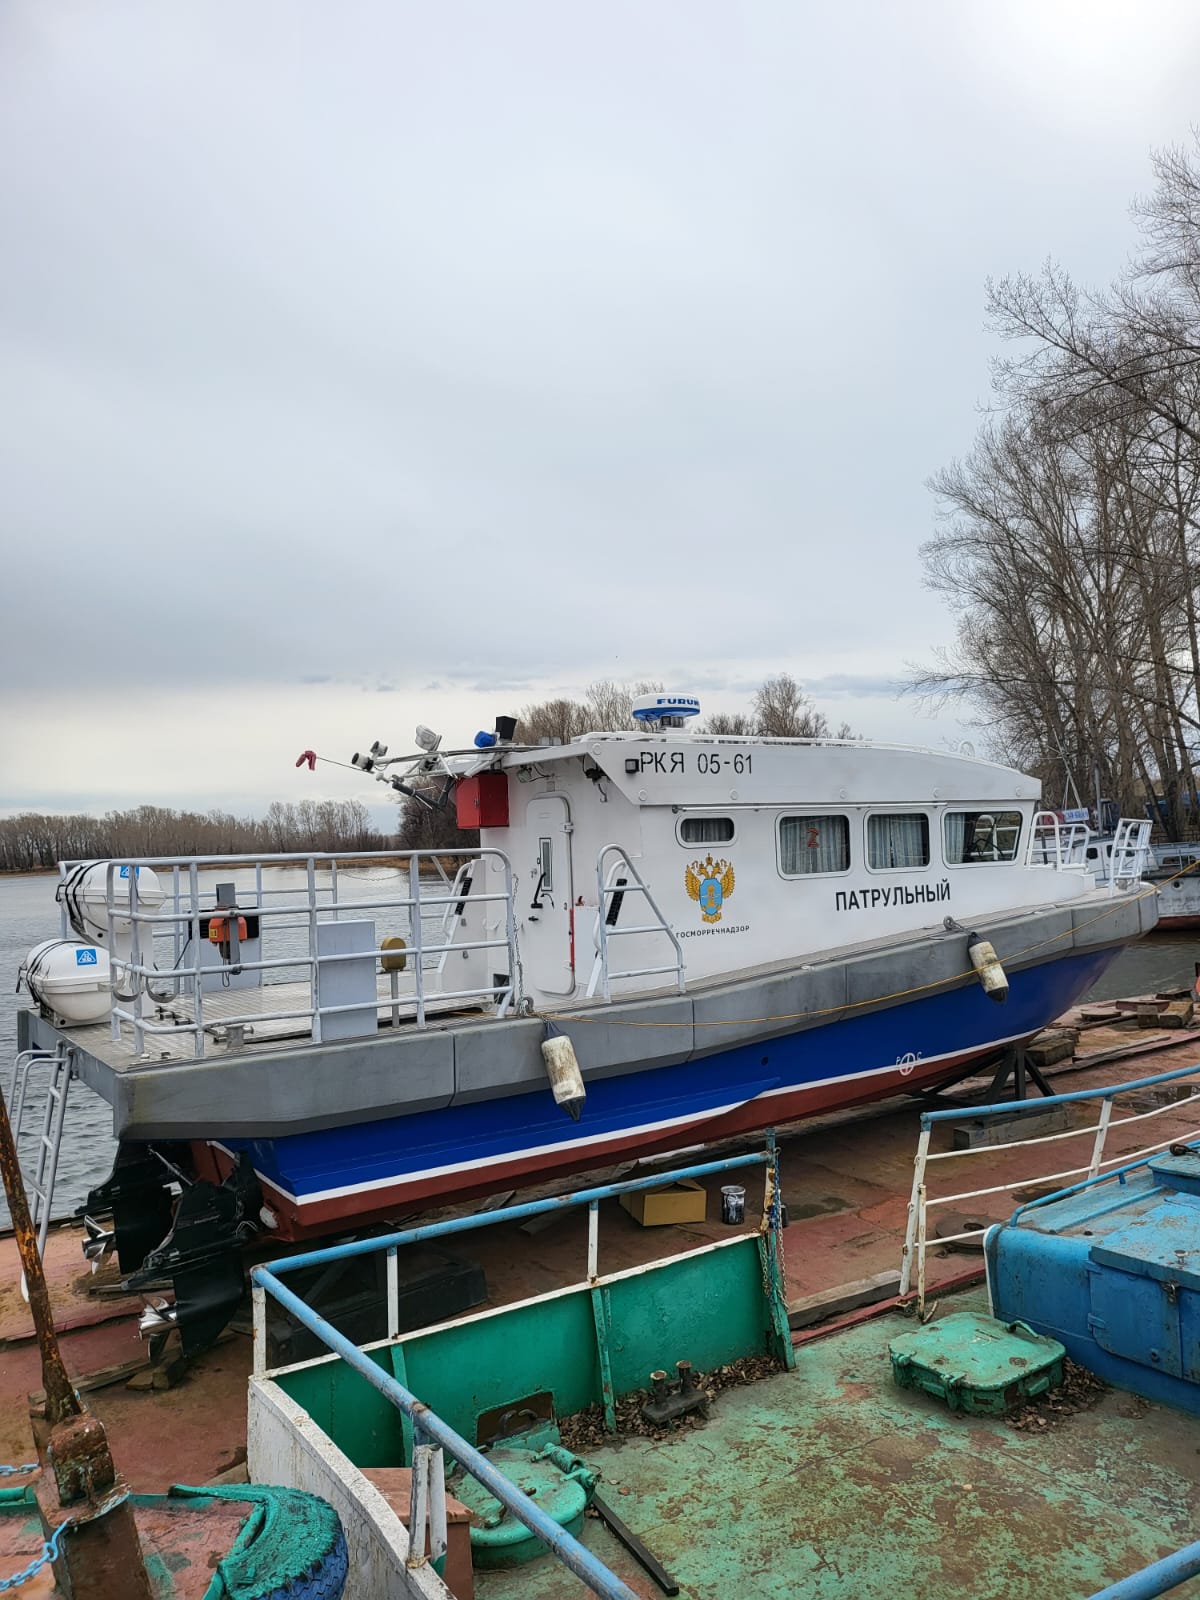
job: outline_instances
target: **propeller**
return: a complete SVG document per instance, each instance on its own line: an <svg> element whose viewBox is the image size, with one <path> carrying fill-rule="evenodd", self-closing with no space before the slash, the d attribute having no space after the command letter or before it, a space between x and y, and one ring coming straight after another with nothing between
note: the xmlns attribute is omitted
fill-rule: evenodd
<svg viewBox="0 0 1200 1600"><path fill-rule="evenodd" d="M178 1312L175 1306L160 1298L148 1299L139 1321L138 1328L140 1338L149 1341L149 1357L151 1366L156 1365L168 1338L178 1325Z"/></svg>
<svg viewBox="0 0 1200 1600"><path fill-rule="evenodd" d="M82 1248L85 1259L89 1262L92 1274L96 1273L112 1253L115 1240L115 1232L102 1226L85 1213L84 1222L86 1236L83 1242Z"/></svg>

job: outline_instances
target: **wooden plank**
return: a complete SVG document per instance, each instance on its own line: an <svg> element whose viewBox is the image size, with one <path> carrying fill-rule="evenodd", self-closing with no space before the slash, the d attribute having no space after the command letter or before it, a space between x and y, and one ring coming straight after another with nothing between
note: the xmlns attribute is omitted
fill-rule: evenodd
<svg viewBox="0 0 1200 1600"><path fill-rule="evenodd" d="M896 1296L901 1274L896 1270L886 1270L863 1279L788 1301L788 1322L792 1330L802 1329L830 1317L837 1316L865 1305L869 1305Z"/></svg>

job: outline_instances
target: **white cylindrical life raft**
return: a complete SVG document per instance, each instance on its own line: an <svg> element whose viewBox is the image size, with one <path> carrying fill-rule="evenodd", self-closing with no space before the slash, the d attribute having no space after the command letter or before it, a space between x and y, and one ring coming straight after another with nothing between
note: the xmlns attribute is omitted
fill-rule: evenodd
<svg viewBox="0 0 1200 1600"><path fill-rule="evenodd" d="M33 1000L69 1024L84 1026L103 1021L109 1014L111 1005L110 966L108 953L97 945L53 938L33 947L26 956L19 973L19 983L23 980Z"/></svg>
<svg viewBox="0 0 1200 1600"><path fill-rule="evenodd" d="M81 938L107 945L109 935L108 860L82 864L71 869L59 884L56 898L65 905L71 926ZM119 936L130 934L131 883L136 883L136 907L139 913L151 913L160 909L166 895L153 868L124 865L113 868L111 901L114 933ZM148 948L152 930L142 927L140 939L141 947Z"/></svg>
<svg viewBox="0 0 1200 1600"><path fill-rule="evenodd" d="M555 1034L541 1043L541 1050L546 1070L556 1105L577 1122L586 1098L586 1091L578 1061L570 1038L562 1034Z"/></svg>

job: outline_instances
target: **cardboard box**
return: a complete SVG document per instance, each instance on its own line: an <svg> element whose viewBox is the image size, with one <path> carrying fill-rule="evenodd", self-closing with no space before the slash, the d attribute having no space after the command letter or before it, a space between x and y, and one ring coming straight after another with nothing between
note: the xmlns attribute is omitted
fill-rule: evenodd
<svg viewBox="0 0 1200 1600"><path fill-rule="evenodd" d="M645 1227L704 1221L706 1215L707 1193L701 1184L692 1179L684 1179L657 1189L625 1193L620 1196L620 1204L640 1224Z"/></svg>

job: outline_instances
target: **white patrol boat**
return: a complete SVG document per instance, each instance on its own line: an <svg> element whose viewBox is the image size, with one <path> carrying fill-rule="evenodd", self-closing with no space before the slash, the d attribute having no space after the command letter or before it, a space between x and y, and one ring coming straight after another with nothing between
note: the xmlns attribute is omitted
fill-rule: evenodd
<svg viewBox="0 0 1200 1600"><path fill-rule="evenodd" d="M415 754L392 759L379 744L354 764L397 789L455 806L460 824L480 829L477 849L331 860L316 855L63 864L60 935L26 961L32 1004L19 1019L23 1063L46 1053L110 1102L121 1152L114 1178L92 1201L113 1211L122 1264L165 1263L160 1237L172 1216L169 1184L238 1195L221 1227L297 1238L370 1222L440 1198L487 1192L944 1083L1026 1041L1075 1002L1157 917L1155 894L1141 883L1150 823L1122 821L1102 884L1065 844L1033 778L973 757L844 740L717 737L685 730L695 699L656 694L635 705L638 727L530 749L514 743L515 722L505 717L470 750L446 753L424 728Z"/></svg>

